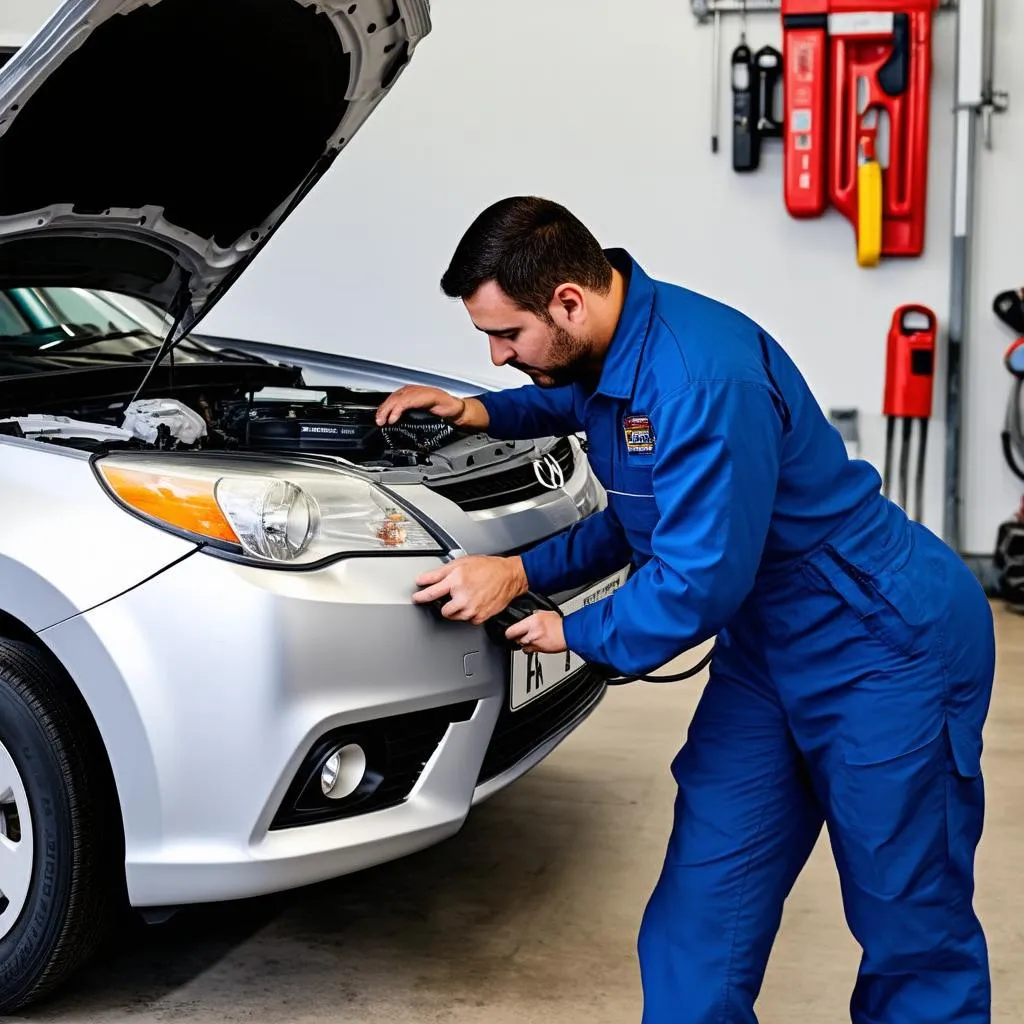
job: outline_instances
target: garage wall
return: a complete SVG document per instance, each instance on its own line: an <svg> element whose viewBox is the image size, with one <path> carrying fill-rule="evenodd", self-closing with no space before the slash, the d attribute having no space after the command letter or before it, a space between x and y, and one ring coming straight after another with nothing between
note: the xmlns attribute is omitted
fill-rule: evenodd
<svg viewBox="0 0 1024 1024"><path fill-rule="evenodd" d="M59 5L58 0L3 0L0 4L0 46L11 45L20 45L38 26L40 22L45 20Z"/></svg>
<svg viewBox="0 0 1024 1024"><path fill-rule="evenodd" d="M862 415L863 454L880 465L885 339L893 307L908 300L931 304L944 322L948 308L954 16L937 17L928 242L924 258L864 271L856 267L853 228L836 214L811 223L790 220L781 201L781 153L771 143L759 174L739 177L729 169L727 56L739 38L739 17L724 19L720 155L709 152L711 27L696 25L687 0L518 0L514 3L437 0L433 30L400 83L306 203L203 326L213 332L380 357L506 385L522 382L512 371L496 371L461 308L440 296L437 282L464 227L483 206L508 193L538 193L566 203L608 244L625 245L651 273L719 296L757 317L792 353L824 407L857 407ZM1024 43L1024 7L1014 0L999 4L998 82L1017 102L995 122L996 149L981 156L978 256L968 364L965 546L973 552L990 552L998 524L1015 508L1021 492L1000 458L999 433L1009 384L1000 357L1010 337L989 311L995 292L1024 283L1024 211L1018 183L1024 163L1024 68L1013 59ZM926 519L936 531L942 526L943 389L940 383L930 441ZM750 15L747 40L755 47L780 41L776 15ZM47 0L3 0L0 27L53 7Z"/></svg>

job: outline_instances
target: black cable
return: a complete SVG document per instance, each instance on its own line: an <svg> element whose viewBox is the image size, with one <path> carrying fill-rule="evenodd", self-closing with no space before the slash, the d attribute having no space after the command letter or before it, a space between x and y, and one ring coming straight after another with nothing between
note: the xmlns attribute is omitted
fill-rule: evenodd
<svg viewBox="0 0 1024 1024"><path fill-rule="evenodd" d="M694 666L678 673L659 675L609 676L602 672L608 685L620 685L640 681L656 683L671 683L685 680L694 677L710 664L713 659L715 648L713 648ZM596 668L592 664L590 668Z"/></svg>
<svg viewBox="0 0 1024 1024"><path fill-rule="evenodd" d="M886 418L886 461L884 473L882 480L882 493L888 498L892 491L893 463L893 442L896 437L896 416L891 416Z"/></svg>
<svg viewBox="0 0 1024 1024"><path fill-rule="evenodd" d="M927 418L920 418L918 422L920 426L918 454L915 484L915 500L916 518L918 522L923 522L924 514L923 510L924 500L924 487L926 463L926 453L928 430L929 423Z"/></svg>
<svg viewBox="0 0 1024 1024"><path fill-rule="evenodd" d="M900 496L900 505L906 510L908 505L909 464L912 426L912 419L908 417L903 417L900 456L899 476Z"/></svg>
<svg viewBox="0 0 1024 1024"><path fill-rule="evenodd" d="M1017 377L1012 387L1001 438L1004 457L1012 472L1024 481L1024 472L1017 461L1018 457L1024 457L1024 413L1022 413L1022 398L1024 398L1024 378Z"/></svg>
<svg viewBox="0 0 1024 1024"><path fill-rule="evenodd" d="M1004 456L1010 468L1017 477L1024 481L1024 470L1016 462L1010 433L1004 430L1001 435Z"/></svg>

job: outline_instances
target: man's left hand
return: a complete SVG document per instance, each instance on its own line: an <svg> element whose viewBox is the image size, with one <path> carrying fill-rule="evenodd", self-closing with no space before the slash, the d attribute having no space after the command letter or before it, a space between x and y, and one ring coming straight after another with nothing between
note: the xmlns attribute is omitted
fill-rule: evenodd
<svg viewBox="0 0 1024 1024"><path fill-rule="evenodd" d="M507 639L518 641L524 650L529 653L557 654L566 651L562 616L556 612L543 611L537 612L520 622L510 627L505 634Z"/></svg>

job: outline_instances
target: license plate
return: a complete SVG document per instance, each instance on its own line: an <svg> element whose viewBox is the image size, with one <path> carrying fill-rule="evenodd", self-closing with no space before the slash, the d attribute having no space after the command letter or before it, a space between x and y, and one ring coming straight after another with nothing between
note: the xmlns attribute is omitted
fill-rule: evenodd
<svg viewBox="0 0 1024 1024"><path fill-rule="evenodd" d="M512 711L519 710L532 701L555 689L584 665L583 659L573 652L558 654L531 654L521 651L514 651L511 660L510 705ZM629 571L625 568L618 573L603 580L560 605L563 614L567 615L599 600L606 598L622 585Z"/></svg>

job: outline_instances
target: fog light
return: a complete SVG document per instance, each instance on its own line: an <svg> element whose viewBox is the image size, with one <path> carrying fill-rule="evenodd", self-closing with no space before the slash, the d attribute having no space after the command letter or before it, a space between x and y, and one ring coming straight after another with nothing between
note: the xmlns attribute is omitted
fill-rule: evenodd
<svg viewBox="0 0 1024 1024"><path fill-rule="evenodd" d="M349 744L333 752L327 759L321 771L321 786L323 794L332 800L341 800L355 793L365 777L367 768L367 759L364 751L358 744Z"/></svg>

